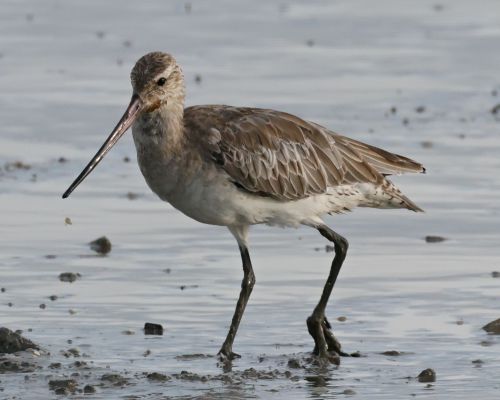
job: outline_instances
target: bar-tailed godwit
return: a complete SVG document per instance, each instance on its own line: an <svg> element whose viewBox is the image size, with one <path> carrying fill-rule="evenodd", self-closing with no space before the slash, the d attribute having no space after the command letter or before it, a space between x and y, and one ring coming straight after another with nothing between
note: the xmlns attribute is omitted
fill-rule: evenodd
<svg viewBox="0 0 500 400"><path fill-rule="evenodd" d="M334 244L335 254L321 298L307 321L308 330L315 342L314 352L319 358L338 362L338 355L344 355L325 315L325 309L347 251L348 241L327 226L322 219L322 215L343 213L356 207L403 208L418 212L423 211L387 179L388 175L410 172L426 172L421 164L409 159L335 133L319 125L286 113L272 110L221 105L206 105L184 108L185 88L182 70L171 55L159 51L144 55L134 66L131 73L133 93L129 106L113 131L89 163L64 194L65 199L78 186L131 125L140 170L152 191L186 215L200 222L227 227L237 240L242 260L244 276L238 301L227 336L218 354L223 359L229 360L239 356L231 350L236 333L255 281L247 241L249 225L262 224L294 227L304 225L317 229L319 233Z"/></svg>

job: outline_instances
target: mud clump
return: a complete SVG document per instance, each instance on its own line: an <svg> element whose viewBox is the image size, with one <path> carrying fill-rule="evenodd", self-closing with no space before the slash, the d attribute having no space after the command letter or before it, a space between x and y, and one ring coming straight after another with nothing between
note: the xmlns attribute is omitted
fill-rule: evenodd
<svg viewBox="0 0 500 400"><path fill-rule="evenodd" d="M207 382L210 378L204 375L201 375L183 370L180 374L176 374L172 375L177 379L179 380L183 380L193 382Z"/></svg>
<svg viewBox="0 0 500 400"><path fill-rule="evenodd" d="M396 350L390 350L379 353L386 356L392 356L390 357L397 356L401 356L402 354L402 353Z"/></svg>
<svg viewBox="0 0 500 400"><path fill-rule="evenodd" d="M301 368L301 366L299 360L295 358L290 358L287 363L288 367L293 369L297 369Z"/></svg>
<svg viewBox="0 0 500 400"><path fill-rule="evenodd" d="M14 359L0 358L0 374L13 373L30 373L35 371L38 367L34 364L30 363L26 361L21 361Z"/></svg>
<svg viewBox="0 0 500 400"><path fill-rule="evenodd" d="M62 282L69 282L71 283L75 281L80 278L81 278L81 274L77 273L69 272L64 272L59 275L59 280Z"/></svg>
<svg viewBox="0 0 500 400"><path fill-rule="evenodd" d="M86 394L92 394L96 393L96 390L94 386L90 385L87 384L83 389L83 393Z"/></svg>
<svg viewBox="0 0 500 400"><path fill-rule="evenodd" d="M427 368L420 373L417 378L419 382L424 383L436 382L436 374L434 370L430 368Z"/></svg>
<svg viewBox="0 0 500 400"><path fill-rule="evenodd" d="M163 325L151 323L146 322L144 326L144 334L147 335L163 335L163 332L164 330L162 326Z"/></svg>
<svg viewBox="0 0 500 400"><path fill-rule="evenodd" d="M165 382L171 379L171 377L161 373L155 372L151 373L150 373L146 376L149 381L161 382Z"/></svg>
<svg viewBox="0 0 500 400"><path fill-rule="evenodd" d="M482 327L482 329L491 334L500 334L500 318L498 319L493 321L489 323Z"/></svg>
<svg viewBox="0 0 500 400"><path fill-rule="evenodd" d="M10 329L1 326L0 331L0 353L14 353L19 351L23 351L29 349L35 349L39 350L39 346L34 343L28 339L22 337L19 333L11 331Z"/></svg>
<svg viewBox="0 0 500 400"><path fill-rule="evenodd" d="M446 241L447 239L441 236L431 235L429 235L424 238L427 243L438 243Z"/></svg>
<svg viewBox="0 0 500 400"><path fill-rule="evenodd" d="M124 386L128 384L128 379L118 374L105 374L101 376L101 381L105 384L115 386L120 386L118 387Z"/></svg>
<svg viewBox="0 0 500 400"><path fill-rule="evenodd" d="M63 379L61 380L50 380L49 383L49 389L54 391L56 394L61 395L66 395L70 393L75 393L78 387L77 382L73 379Z"/></svg>
<svg viewBox="0 0 500 400"><path fill-rule="evenodd" d="M110 240L105 236L103 236L89 243L91 249L97 253L101 255L105 255L109 253L111 251L112 247Z"/></svg>

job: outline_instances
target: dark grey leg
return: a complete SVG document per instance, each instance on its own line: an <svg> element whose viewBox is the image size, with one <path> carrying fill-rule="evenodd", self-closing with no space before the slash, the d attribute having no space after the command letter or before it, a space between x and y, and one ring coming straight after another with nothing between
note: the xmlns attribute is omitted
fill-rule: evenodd
<svg viewBox="0 0 500 400"><path fill-rule="evenodd" d="M322 236L334 243L335 251L335 256L332 263L329 275L319 302L311 315L307 320L308 329L315 342L314 354L317 354L320 358L329 359L338 355L346 356L349 355L341 351L341 346L332 333L330 324L325 316L325 309L338 275L347 253L348 245L348 241L325 225L321 225L318 229Z"/></svg>
<svg viewBox="0 0 500 400"><path fill-rule="evenodd" d="M245 247L239 246L243 265L244 276L242 281L240 294L228 333L226 338L218 354L221 359L226 360L231 360L240 357L238 354L232 352L232 346L243 314L247 303L255 283L255 276L252 267L248 249Z"/></svg>

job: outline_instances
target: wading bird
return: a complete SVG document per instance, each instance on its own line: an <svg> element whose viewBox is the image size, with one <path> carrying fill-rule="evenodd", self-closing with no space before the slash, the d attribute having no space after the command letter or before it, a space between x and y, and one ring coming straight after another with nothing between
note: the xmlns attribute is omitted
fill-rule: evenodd
<svg viewBox="0 0 500 400"><path fill-rule="evenodd" d="M128 108L101 148L64 194L65 199L79 185L131 125L140 170L152 191L186 215L200 222L227 227L237 240L242 260L244 276L238 301L227 336L218 354L222 359L229 360L239 356L233 352L233 341L255 282L247 241L249 225L264 224L294 227L304 225L317 229L319 233L334 244L335 254L327 281L320 299L307 321L308 331L315 341L314 353L323 360L338 360L338 355L344 355L325 315L325 309L347 251L348 241L327 226L322 219L322 215L342 213L355 207L404 208L417 212L422 210L388 180L387 175L425 171L422 165L409 159L337 134L319 125L286 113L273 110L219 105L203 105L184 108L185 86L181 68L170 54L155 52L145 55L137 61L131 72L133 94Z"/></svg>

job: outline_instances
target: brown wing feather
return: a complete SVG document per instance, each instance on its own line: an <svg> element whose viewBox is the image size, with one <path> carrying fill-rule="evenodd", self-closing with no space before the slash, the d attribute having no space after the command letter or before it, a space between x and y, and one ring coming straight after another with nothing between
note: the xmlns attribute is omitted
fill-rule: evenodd
<svg viewBox="0 0 500 400"><path fill-rule="evenodd" d="M362 182L380 184L384 182L384 174L421 171L423 166L408 159L342 136L335 134L316 124L307 122L290 114L266 109L240 108L214 105L190 107L185 110L186 133L202 146L203 150L215 159L237 185L249 191L283 200L295 200L326 192L329 187Z"/></svg>

